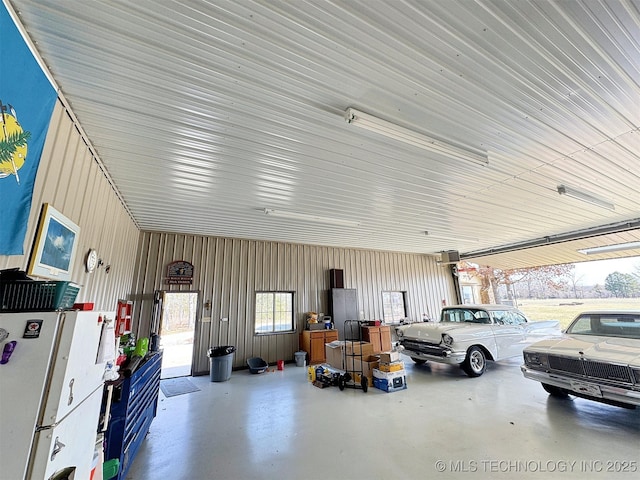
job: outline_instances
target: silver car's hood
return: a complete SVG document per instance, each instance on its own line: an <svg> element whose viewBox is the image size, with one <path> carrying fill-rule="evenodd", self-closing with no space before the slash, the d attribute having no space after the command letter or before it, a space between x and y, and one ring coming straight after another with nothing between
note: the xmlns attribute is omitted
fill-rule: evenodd
<svg viewBox="0 0 640 480"><path fill-rule="evenodd" d="M403 336L412 339L418 339L432 343L440 343L441 339L443 333L447 333L452 334L456 332L471 336L482 332L485 334L490 329L490 325L486 324L460 323L456 322L425 322L421 323L416 323L400 327L397 329L402 332Z"/></svg>
<svg viewBox="0 0 640 480"><path fill-rule="evenodd" d="M635 366L640 367L640 340L634 339L601 336L581 335L565 335L558 339L548 339L537 342L526 348L525 351L532 351L550 353L563 356L574 357L581 357L580 351L585 359L597 361L603 361L624 364L629 364Z"/></svg>

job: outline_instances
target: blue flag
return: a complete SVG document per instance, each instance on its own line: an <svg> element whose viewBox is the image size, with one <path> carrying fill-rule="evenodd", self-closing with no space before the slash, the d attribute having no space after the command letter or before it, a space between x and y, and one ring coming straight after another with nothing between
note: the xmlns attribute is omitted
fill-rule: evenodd
<svg viewBox="0 0 640 480"><path fill-rule="evenodd" d="M0 8L0 183L0 255L23 255L23 247L31 206L34 184L47 131L57 97L56 91L47 78L29 49L3 3Z"/></svg>

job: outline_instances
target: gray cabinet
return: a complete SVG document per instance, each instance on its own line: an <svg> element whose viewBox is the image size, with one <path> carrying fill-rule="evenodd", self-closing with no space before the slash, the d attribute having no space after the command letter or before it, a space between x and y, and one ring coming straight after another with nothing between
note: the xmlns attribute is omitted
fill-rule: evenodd
<svg viewBox="0 0 640 480"><path fill-rule="evenodd" d="M338 330L339 340L360 340L360 329L353 325L349 332L345 332L344 324L346 320L359 320L359 314L357 300L357 289L332 288L329 293L330 296L329 301L332 319L334 323L334 328Z"/></svg>

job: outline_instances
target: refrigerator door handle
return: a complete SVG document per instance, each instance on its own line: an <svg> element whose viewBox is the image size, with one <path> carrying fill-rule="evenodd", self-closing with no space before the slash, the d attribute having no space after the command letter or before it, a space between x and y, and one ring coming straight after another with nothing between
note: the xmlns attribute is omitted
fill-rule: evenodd
<svg viewBox="0 0 640 480"><path fill-rule="evenodd" d="M66 445L59 441L59 437L56 437L53 450L50 459L52 461L54 461L55 457Z"/></svg>
<svg viewBox="0 0 640 480"><path fill-rule="evenodd" d="M73 401L73 390L74 378L72 378L69 383L69 394L68 403L69 407L72 403Z"/></svg>

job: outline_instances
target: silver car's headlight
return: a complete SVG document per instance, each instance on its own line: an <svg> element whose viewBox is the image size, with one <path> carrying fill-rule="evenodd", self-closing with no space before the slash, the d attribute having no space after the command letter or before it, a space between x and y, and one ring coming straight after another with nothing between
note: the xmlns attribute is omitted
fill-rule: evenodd
<svg viewBox="0 0 640 480"><path fill-rule="evenodd" d="M525 351L523 353L525 364L529 366L542 367L549 367L548 356L546 353L532 352Z"/></svg>
<svg viewBox="0 0 640 480"><path fill-rule="evenodd" d="M399 339L400 338L404 336L404 331L402 329L398 329L397 328L396 333Z"/></svg>
<svg viewBox="0 0 640 480"><path fill-rule="evenodd" d="M450 346L452 345L454 340L453 339L451 336L445 333L443 334L442 335L442 341L445 345Z"/></svg>

